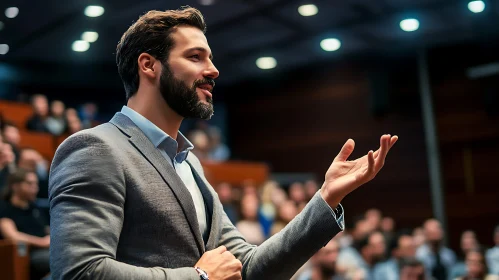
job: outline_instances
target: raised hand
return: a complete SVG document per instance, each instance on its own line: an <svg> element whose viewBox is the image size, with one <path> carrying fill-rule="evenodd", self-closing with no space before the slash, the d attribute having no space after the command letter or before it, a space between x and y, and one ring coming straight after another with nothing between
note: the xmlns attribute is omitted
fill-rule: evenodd
<svg viewBox="0 0 499 280"><path fill-rule="evenodd" d="M380 148L374 152L370 150L367 155L352 161L347 160L353 151L356 143L351 139L348 139L336 157L327 171L325 177L325 181L321 189L321 195L330 206L334 208L338 205L345 196L362 185L373 179L383 166L388 152L393 145L397 142L398 136L383 135L380 139Z"/></svg>

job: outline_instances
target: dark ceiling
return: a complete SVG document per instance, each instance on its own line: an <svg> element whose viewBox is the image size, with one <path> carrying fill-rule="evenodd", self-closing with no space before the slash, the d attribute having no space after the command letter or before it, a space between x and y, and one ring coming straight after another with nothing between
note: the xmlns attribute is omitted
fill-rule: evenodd
<svg viewBox="0 0 499 280"><path fill-rule="evenodd" d="M360 54L380 54L394 52L410 52L418 48L465 42L499 34L499 0L487 0L485 12L474 14L466 8L469 1L457 0L309 0L219 0L209 6L202 6L198 0L181 1L125 0L120 1L102 0L67 1L57 0L36 1L30 0L3 0L0 6L3 28L0 32L0 44L8 44L11 50L5 55L0 55L0 60L8 71L0 71L0 76L10 71L9 78L22 84L27 78L42 77L52 65L65 70L55 70L52 74L69 83L92 80L91 75L100 76L93 81L118 80L114 60L115 47L123 32L142 14L149 10L175 9L186 4L199 8L205 16L208 26L207 38L215 57L214 61L220 72L219 84L228 85L246 80L294 70L319 62L330 61ZM88 30L98 31L99 37L86 52L78 53L71 50L72 41L79 39L81 33ZM319 45L320 41L327 37L337 37L343 44L337 52L324 52ZM421 23L420 29L414 32L405 32L400 29L399 22L406 17L417 17ZM277 61L277 68L270 70L260 70L254 62L261 56L274 56ZM98 18L87 18L82 12L87 5L102 5L106 12ZM301 4L315 4L319 9L318 15L304 18L296 11ZM11 19L7 18L2 11L14 5L20 9L18 17ZM94 69L81 74L77 69Z"/></svg>

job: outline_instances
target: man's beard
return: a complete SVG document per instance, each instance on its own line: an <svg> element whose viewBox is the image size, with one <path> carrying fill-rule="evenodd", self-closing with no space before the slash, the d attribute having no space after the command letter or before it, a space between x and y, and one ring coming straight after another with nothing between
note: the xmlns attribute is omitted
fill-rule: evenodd
<svg viewBox="0 0 499 280"><path fill-rule="evenodd" d="M190 88L181 80L175 78L170 68L166 63L162 63L163 68L160 79L160 91L162 96L171 109L184 118L197 118L207 120L211 119L211 118L214 113L212 98L207 96L206 100L208 104L202 102L198 96L196 89L199 85L206 84L210 84L214 87L214 83L213 79L209 79L195 80L191 88Z"/></svg>

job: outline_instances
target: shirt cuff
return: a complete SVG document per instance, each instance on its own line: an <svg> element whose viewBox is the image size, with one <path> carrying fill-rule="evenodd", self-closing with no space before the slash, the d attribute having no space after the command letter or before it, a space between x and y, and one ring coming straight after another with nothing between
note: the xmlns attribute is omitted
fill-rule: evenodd
<svg viewBox="0 0 499 280"><path fill-rule="evenodd" d="M344 210L341 204L340 204L334 209L328 204L326 202L322 196L321 197L321 198L331 211L331 213L336 220L338 225L342 232L345 228L344 219Z"/></svg>

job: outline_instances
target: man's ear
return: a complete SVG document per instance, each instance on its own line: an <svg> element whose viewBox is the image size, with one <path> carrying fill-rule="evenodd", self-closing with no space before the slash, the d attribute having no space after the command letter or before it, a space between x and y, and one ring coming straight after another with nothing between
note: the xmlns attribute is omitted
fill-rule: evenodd
<svg viewBox="0 0 499 280"><path fill-rule="evenodd" d="M149 78L154 79L156 78L156 76L160 75L161 68L157 65L158 60L149 54L147 53L141 53L138 58L138 67L139 73L141 73Z"/></svg>

